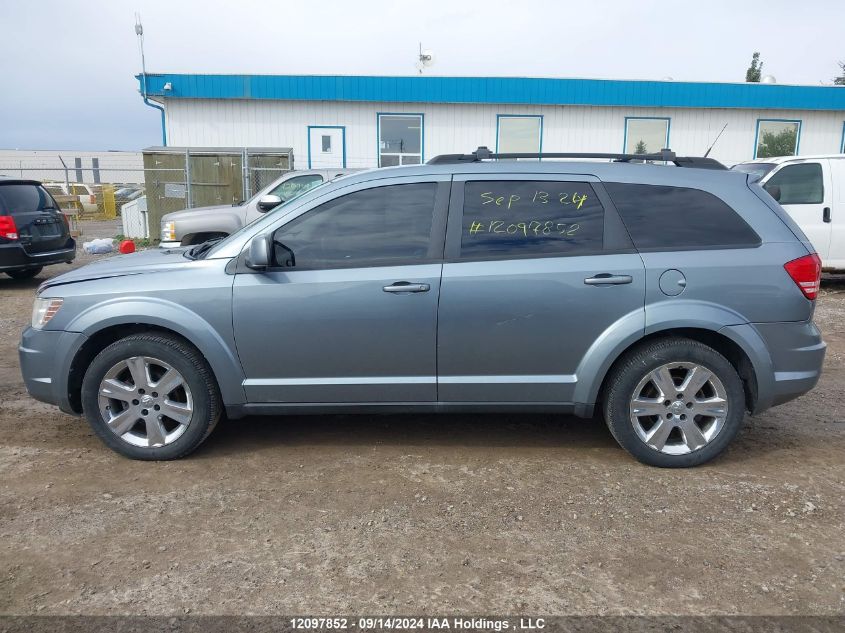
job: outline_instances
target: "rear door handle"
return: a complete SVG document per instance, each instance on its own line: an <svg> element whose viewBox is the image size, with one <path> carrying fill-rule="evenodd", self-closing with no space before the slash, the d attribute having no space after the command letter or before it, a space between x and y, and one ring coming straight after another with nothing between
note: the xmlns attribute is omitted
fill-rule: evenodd
<svg viewBox="0 0 845 633"><path fill-rule="evenodd" d="M404 281L396 282L394 284L382 287L384 292L393 293L413 293L428 292L430 289L430 285L425 283L412 283Z"/></svg>
<svg viewBox="0 0 845 633"><path fill-rule="evenodd" d="M823 222L828 223L832 222L831 221L831 208L826 206L823 210Z"/></svg>
<svg viewBox="0 0 845 633"><path fill-rule="evenodd" d="M632 283L633 279L631 275L615 275L608 273L601 273L591 277L589 277L584 280L585 285L620 285Z"/></svg>

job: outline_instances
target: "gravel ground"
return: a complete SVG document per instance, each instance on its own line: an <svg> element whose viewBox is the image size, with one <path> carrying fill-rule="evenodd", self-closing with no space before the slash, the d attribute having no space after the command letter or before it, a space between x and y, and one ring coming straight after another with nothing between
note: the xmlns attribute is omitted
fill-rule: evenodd
<svg viewBox="0 0 845 633"><path fill-rule="evenodd" d="M175 463L140 463L121 458L100 444L85 422L29 399L20 379L16 349L20 330L27 324L37 283L68 268L56 265L31 282L0 282L0 614L454 613L633 614L845 614L845 418L845 281L826 282L815 316L829 345L824 376L814 393L752 419L727 453L712 464L692 470L660 470L637 464L619 448L601 423L556 416L357 416L253 418L225 423L192 457ZM86 239L117 234L116 224L85 225ZM94 259L81 254L75 266Z"/></svg>

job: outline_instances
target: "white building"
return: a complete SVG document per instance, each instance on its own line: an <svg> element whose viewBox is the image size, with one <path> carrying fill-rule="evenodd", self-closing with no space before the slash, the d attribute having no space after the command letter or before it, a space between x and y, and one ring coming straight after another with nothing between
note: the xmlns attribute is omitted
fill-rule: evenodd
<svg viewBox="0 0 845 633"><path fill-rule="evenodd" d="M283 76L156 74L146 76L147 103L162 110L164 144L183 146L293 146L296 167L368 167L418 163L442 153L465 153L483 145L502 152L652 152L668 146L680 155L702 155L727 123L710 156L729 164L761 156L791 154L825 154L845 152L845 87L609 80L470 77Z"/></svg>

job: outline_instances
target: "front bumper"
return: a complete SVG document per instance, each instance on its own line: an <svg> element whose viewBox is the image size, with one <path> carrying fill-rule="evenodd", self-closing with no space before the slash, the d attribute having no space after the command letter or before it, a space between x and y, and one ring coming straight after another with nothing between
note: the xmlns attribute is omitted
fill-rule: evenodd
<svg viewBox="0 0 845 633"><path fill-rule="evenodd" d="M6 244L0 247L0 273L9 270L18 270L60 263L70 263L76 258L76 242L71 239L72 247L40 253L29 253L18 243Z"/></svg>
<svg viewBox="0 0 845 633"><path fill-rule="evenodd" d="M28 393L37 400L57 406L66 413L78 415L71 405L68 384L71 363L77 352L86 339L85 334L53 330L37 330L28 326L22 334L19 350L20 365L23 378Z"/></svg>

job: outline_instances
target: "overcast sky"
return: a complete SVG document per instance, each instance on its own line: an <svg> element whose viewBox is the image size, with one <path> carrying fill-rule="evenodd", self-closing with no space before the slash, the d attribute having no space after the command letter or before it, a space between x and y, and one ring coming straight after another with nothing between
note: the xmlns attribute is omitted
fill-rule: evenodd
<svg viewBox="0 0 845 633"><path fill-rule="evenodd" d="M0 148L43 149L137 149L160 143L160 114L142 104L133 75L140 71L138 47L133 27L135 10L143 17L148 72L414 75L418 41L437 55L431 75L578 77L707 81L742 81L753 50L761 51L765 74L773 74L779 83L809 84L830 83L837 72L837 60L845 60L845 0L781 0L682 2L655 0L625 0L580 2L517 0L345 0L266 0L0 0Z"/></svg>

